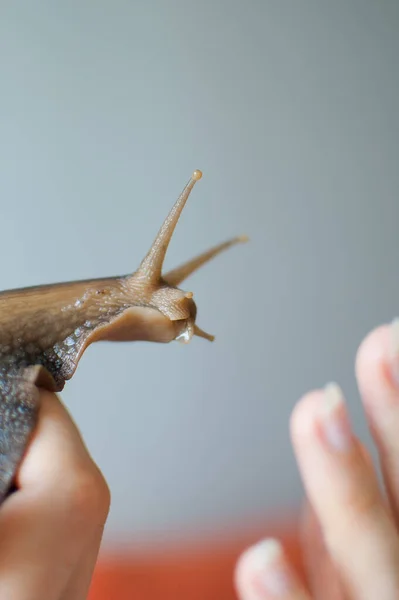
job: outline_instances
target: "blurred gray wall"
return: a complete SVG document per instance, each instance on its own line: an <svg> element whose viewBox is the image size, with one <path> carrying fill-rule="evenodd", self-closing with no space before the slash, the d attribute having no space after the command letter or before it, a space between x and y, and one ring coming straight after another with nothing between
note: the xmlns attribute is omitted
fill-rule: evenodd
<svg viewBox="0 0 399 600"><path fill-rule="evenodd" d="M135 269L193 169L204 171L181 220L167 258L167 268L232 235L247 232L252 243L232 249L191 279L185 288L194 290L199 309L199 325L218 336L213 345L197 338L189 345L97 344L86 353L74 378L62 394L112 489L113 503L106 534L108 542L128 540L144 541L216 528L299 506L302 490L289 440L288 419L295 402L304 391L334 378L344 386L359 435L368 440L354 379L353 362L357 345L370 328L399 314L399 3L395 0L352 0L177 1L3 2L0 13L1 113L1 288L130 272Z"/></svg>

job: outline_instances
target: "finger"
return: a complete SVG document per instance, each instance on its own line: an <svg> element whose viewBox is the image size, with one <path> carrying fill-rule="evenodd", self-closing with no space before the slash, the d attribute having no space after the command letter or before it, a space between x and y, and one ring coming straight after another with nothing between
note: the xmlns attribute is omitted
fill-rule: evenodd
<svg viewBox="0 0 399 600"><path fill-rule="evenodd" d="M323 535L318 519L310 503L306 502L302 512L300 526L300 533L303 556L310 591L313 597L317 599L330 600L342 600L343 596L343 592L342 587L338 579L336 571L324 542Z"/></svg>
<svg viewBox="0 0 399 600"><path fill-rule="evenodd" d="M284 600L310 600L310 596L303 587L298 577L288 562L282 547L278 540L268 539L246 550L241 556L237 564L235 574L235 582L238 595L241 600L270 600L277 598Z"/></svg>
<svg viewBox="0 0 399 600"><path fill-rule="evenodd" d="M108 489L98 469L90 457L72 420L56 396L49 393L43 393L37 429L17 476L18 491L6 500L0 512L0 598L17 598L21 600L58 600L76 566L77 561L98 527L104 525L109 505Z"/></svg>
<svg viewBox="0 0 399 600"><path fill-rule="evenodd" d="M309 394L300 401L293 412L291 423L292 439L308 497L315 511L321 526L324 540L345 590L350 598L365 600L379 598L390 600L399 597L399 543L393 521L384 502L375 473L366 458L359 442L352 433L342 394L337 386L331 384L326 390Z"/></svg>
<svg viewBox="0 0 399 600"><path fill-rule="evenodd" d="M370 429L377 446L384 481L397 525L399 525L399 385L399 343L398 322L395 321L391 326L380 327L367 336L358 350L356 361L356 374Z"/></svg>
<svg viewBox="0 0 399 600"><path fill-rule="evenodd" d="M41 489L49 487L54 492L55 485L66 486L70 483L64 476L64 469L69 475L72 470L91 470L99 472L91 457L78 429L65 407L57 395L41 390L39 421L25 457L16 477L17 488L25 491Z"/></svg>
<svg viewBox="0 0 399 600"><path fill-rule="evenodd" d="M60 600L87 600L88 595L100 547L103 534L103 527L100 527L89 544L84 550Z"/></svg>

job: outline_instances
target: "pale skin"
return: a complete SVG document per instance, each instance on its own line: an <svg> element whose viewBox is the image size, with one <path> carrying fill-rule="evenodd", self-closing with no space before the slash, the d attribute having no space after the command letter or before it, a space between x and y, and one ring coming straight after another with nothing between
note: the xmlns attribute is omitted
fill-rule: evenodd
<svg viewBox="0 0 399 600"><path fill-rule="evenodd" d="M303 555L306 571L306 582L302 581L290 563L282 545L277 539L266 539L244 551L236 566L235 583L239 600L265 600L277 598L283 600L397 600L399 596L399 321L395 320L392 324L378 327L363 340L357 352L355 372L364 409L379 459L379 465L374 465L365 447L353 431L343 393L336 384L329 384L323 389L316 389L304 395L294 408L290 425L292 443L305 489L306 499L302 517L301 532ZM378 483L377 472L379 466L383 475L383 484Z"/></svg>

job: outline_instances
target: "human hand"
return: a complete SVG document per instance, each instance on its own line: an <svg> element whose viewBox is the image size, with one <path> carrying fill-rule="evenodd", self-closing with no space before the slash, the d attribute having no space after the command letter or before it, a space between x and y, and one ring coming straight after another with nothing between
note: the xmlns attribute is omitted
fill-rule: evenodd
<svg viewBox="0 0 399 600"><path fill-rule="evenodd" d="M109 508L110 498L107 484L89 454L74 423L56 395L48 392L41 392L41 403L38 425L31 443L17 475L17 491L7 498L0 511L0 598L6 600L86 600Z"/></svg>
<svg viewBox="0 0 399 600"><path fill-rule="evenodd" d="M302 523L302 547L308 582L305 588L289 562L280 543L276 540L267 540L243 553L238 562L236 570L236 586L240 600L265 600L275 598L287 600L398 600L399 594L399 323L395 321L392 325L378 328L365 339L358 350L356 361L356 376L369 427L378 452L385 490L381 489L371 460L365 448L353 434L341 390L334 384L305 395L294 408L291 421L291 437L307 497Z"/></svg>

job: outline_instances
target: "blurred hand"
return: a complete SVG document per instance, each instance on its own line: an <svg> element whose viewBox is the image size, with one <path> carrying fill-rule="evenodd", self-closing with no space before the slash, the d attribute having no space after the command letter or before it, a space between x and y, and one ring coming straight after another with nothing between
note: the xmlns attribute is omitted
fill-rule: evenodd
<svg viewBox="0 0 399 600"><path fill-rule="evenodd" d="M352 432L342 393L336 384L330 384L323 390L314 391L304 396L295 407L291 422L291 437L307 496L302 525L303 554L307 572L307 586L303 587L278 540L266 540L246 551L239 560L236 571L236 586L240 600L263 600L277 598L288 600L311 599L334 600L397 600L399 595L399 326L396 321L390 326L384 326L372 332L359 347L356 363L356 372L360 393L369 425L379 456L385 490L380 489L376 472L364 447Z"/></svg>
<svg viewBox="0 0 399 600"><path fill-rule="evenodd" d="M0 598L6 600L86 600L109 508L110 497L108 488L101 474L88 453L76 427L56 395L43 391L38 427L18 474L17 483L18 491L6 499L0 511Z"/></svg>

